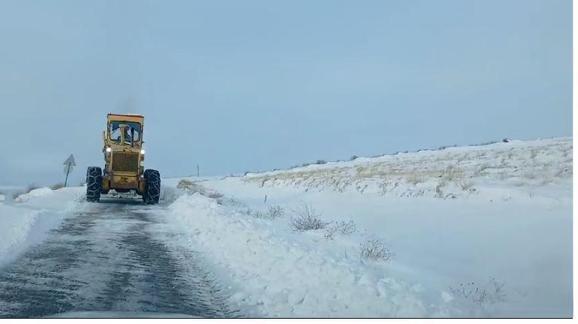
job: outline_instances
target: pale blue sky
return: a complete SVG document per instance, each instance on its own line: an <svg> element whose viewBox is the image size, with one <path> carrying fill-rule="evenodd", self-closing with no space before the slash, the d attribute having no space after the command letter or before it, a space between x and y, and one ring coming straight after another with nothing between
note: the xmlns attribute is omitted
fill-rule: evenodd
<svg viewBox="0 0 578 324"><path fill-rule="evenodd" d="M159 169L164 176L192 175L198 162L205 176L285 167L319 159L331 160L447 145L476 143L507 137L523 139L572 135L572 38L571 0L512 0L240 1L0 1L0 184L49 184L62 180L62 161L73 152L79 165L71 177L74 184L80 182L88 165L103 165L101 136L107 111L144 113L146 120L147 166Z"/></svg>

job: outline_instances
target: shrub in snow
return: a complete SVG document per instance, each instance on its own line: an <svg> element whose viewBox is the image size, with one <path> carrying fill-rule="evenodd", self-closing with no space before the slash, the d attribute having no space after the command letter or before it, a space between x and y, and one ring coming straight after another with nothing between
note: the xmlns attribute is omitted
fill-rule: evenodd
<svg viewBox="0 0 578 324"><path fill-rule="evenodd" d="M249 211L248 214L256 218L272 220L283 216L285 212L283 208L279 206L271 206L265 211Z"/></svg>
<svg viewBox="0 0 578 324"><path fill-rule="evenodd" d="M358 156L357 155L353 155L352 157L351 155L350 161L352 161L358 159Z"/></svg>
<svg viewBox="0 0 578 324"><path fill-rule="evenodd" d="M296 231L302 231L317 230L325 228L329 224L319 219L320 215L309 205L304 205L301 209L296 211L296 216L291 218L291 224L292 228Z"/></svg>
<svg viewBox="0 0 578 324"><path fill-rule="evenodd" d="M270 218L272 219L277 218L283 216L285 211L284 210L282 207L278 206L270 206L268 209L267 213L269 217Z"/></svg>
<svg viewBox="0 0 578 324"><path fill-rule="evenodd" d="M390 261L394 254L390 251L388 247L381 241L376 239L372 239L362 243L361 248L361 258L377 261Z"/></svg>
<svg viewBox="0 0 578 324"><path fill-rule="evenodd" d="M333 239L336 233L344 235L348 235L354 233L357 229L356 224L352 221L344 222L346 221L341 221L339 222L334 222L329 224L326 228L324 233L324 237L327 239Z"/></svg>
<svg viewBox="0 0 578 324"><path fill-rule="evenodd" d="M324 160L318 160L317 159L316 164L325 164L328 163Z"/></svg>
<svg viewBox="0 0 578 324"><path fill-rule="evenodd" d="M488 304L493 304L505 301L506 299L506 294L504 290L504 283L498 281L494 278L490 278L488 282L484 285L479 285L474 282L462 283L454 287L450 287L451 293L456 297L466 301L471 302L480 306Z"/></svg>
<svg viewBox="0 0 578 324"><path fill-rule="evenodd" d="M346 221L340 221L338 225L338 232L344 235L348 235L353 233L357 231L357 229L356 224L352 221L344 222Z"/></svg>

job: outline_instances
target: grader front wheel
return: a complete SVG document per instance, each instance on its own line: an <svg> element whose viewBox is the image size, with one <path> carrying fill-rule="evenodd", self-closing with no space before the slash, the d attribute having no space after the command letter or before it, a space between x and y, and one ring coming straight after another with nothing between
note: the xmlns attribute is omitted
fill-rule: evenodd
<svg viewBox="0 0 578 324"><path fill-rule="evenodd" d="M161 183L160 174L157 170L147 169L144 173L144 178L146 182L145 190L143 194L143 200L145 204L158 204L160 197L160 187Z"/></svg>

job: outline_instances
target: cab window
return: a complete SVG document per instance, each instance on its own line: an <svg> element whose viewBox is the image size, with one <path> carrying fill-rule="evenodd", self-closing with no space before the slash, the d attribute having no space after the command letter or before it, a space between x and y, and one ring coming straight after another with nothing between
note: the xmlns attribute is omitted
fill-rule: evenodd
<svg viewBox="0 0 578 324"><path fill-rule="evenodd" d="M124 128L124 136L125 141L122 144L129 145L135 144L141 142L141 125L137 123L133 122L114 121L109 124L109 129L110 139L116 143L121 144L121 140L122 139L121 132Z"/></svg>

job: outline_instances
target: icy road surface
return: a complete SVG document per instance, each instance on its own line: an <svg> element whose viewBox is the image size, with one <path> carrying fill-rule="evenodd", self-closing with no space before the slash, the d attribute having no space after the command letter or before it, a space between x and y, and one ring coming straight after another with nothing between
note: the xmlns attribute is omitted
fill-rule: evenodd
<svg viewBox="0 0 578 324"><path fill-rule="evenodd" d="M13 262L0 269L0 317L42 317L67 312L144 312L182 314L204 317L234 317L235 313L226 307L213 281L201 267L191 268L197 254L193 251L171 251L162 241L173 234L167 231L163 221L162 206L151 207L128 201L105 201L98 204L90 204L64 221L60 227L50 232L45 241L29 250ZM187 264L186 270L180 266L184 260Z"/></svg>

